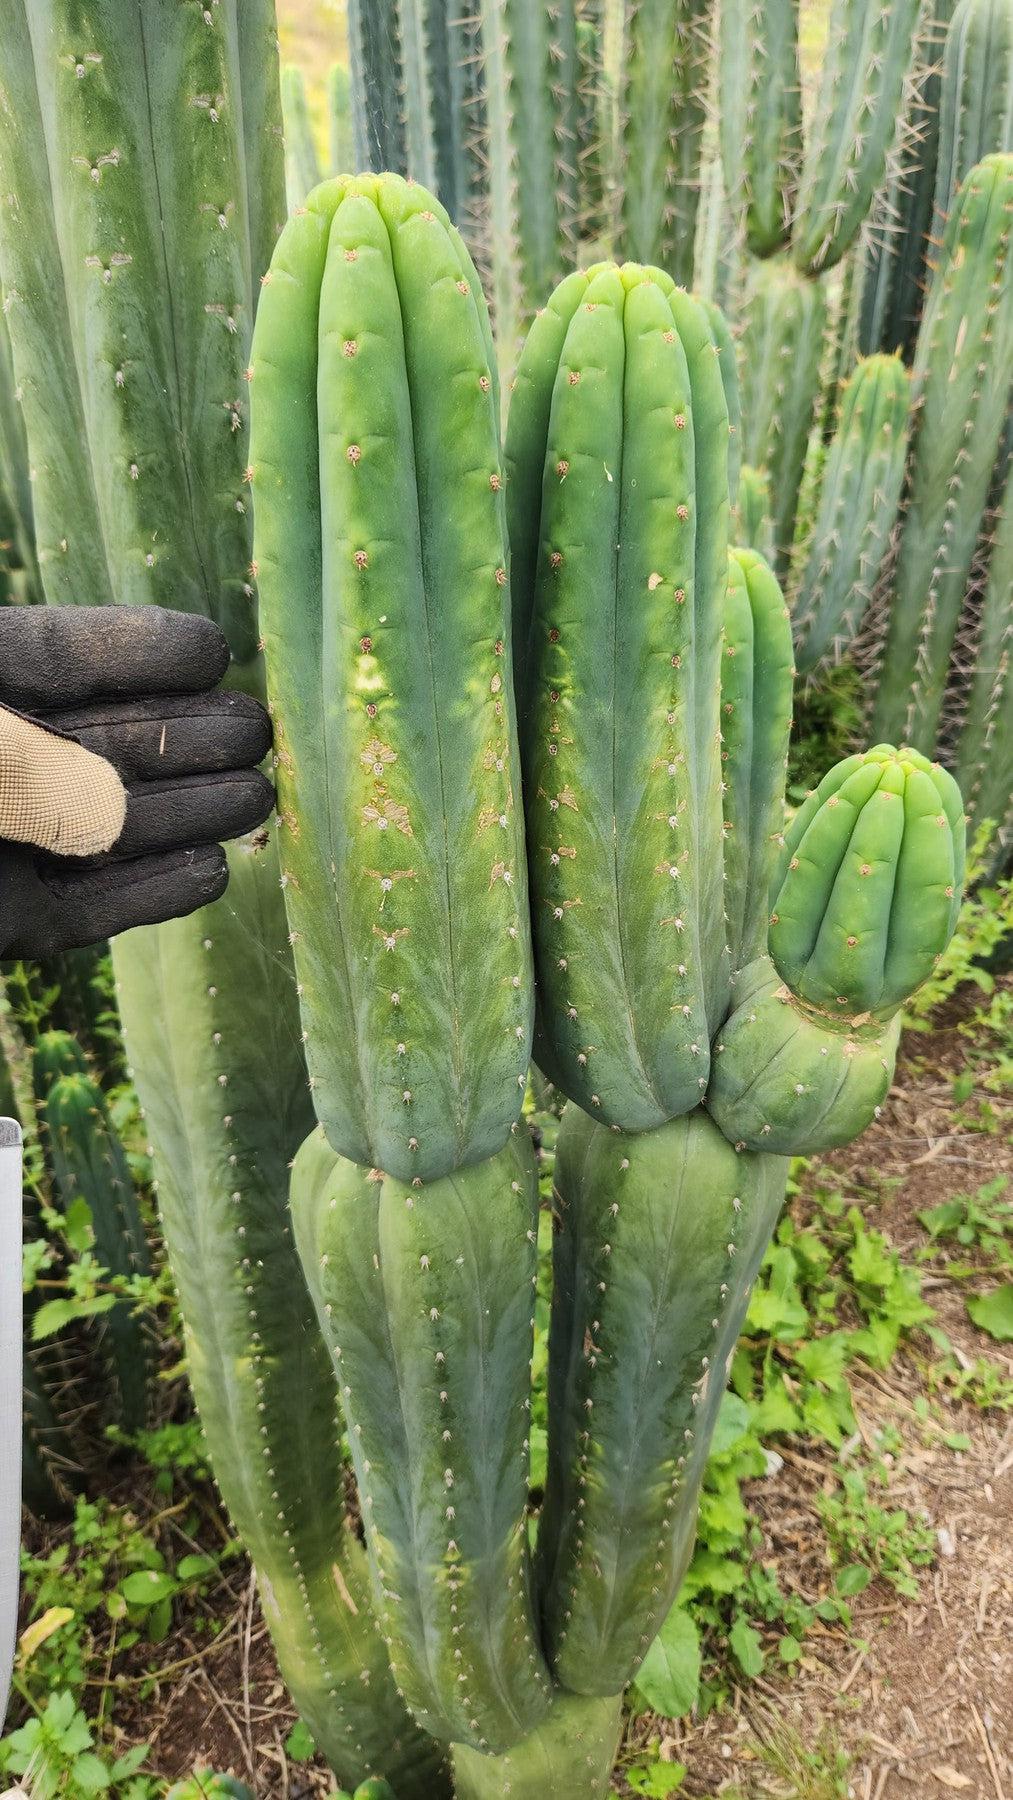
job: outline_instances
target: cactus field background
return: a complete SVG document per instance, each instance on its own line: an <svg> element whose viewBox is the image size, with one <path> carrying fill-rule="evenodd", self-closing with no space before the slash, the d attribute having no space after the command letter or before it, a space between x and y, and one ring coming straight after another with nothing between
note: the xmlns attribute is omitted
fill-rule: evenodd
<svg viewBox="0 0 1013 1800"><path fill-rule="evenodd" d="M1011 499L1013 0L474 0L187 0L0 0L0 601L175 600L220 619L239 684L272 700L279 807L274 826L230 851L231 888L216 909L0 977L0 1105L26 1132L24 1518L21 1630L0 1777L38 1800L434 1800L600 1796L625 1686L611 1794L719 1800L1013 1800L1013 503ZM48 30L75 33L73 54L48 57Z"/></svg>

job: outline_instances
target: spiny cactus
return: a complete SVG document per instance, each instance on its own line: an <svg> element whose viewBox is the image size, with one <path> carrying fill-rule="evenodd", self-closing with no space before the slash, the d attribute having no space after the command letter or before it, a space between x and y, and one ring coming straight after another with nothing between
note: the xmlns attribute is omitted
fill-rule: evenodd
<svg viewBox="0 0 1013 1800"><path fill-rule="evenodd" d="M819 91L807 137L792 240L796 262L807 273L816 273L837 263L854 241L881 182L903 118L901 100L911 64L921 0L833 0Z"/></svg>
<svg viewBox="0 0 1013 1800"><path fill-rule="evenodd" d="M909 379L899 357L878 355L861 362L843 391L840 417L823 466L818 510L792 605L798 671L808 673L825 657L838 656L857 634L885 560L899 509L908 437Z"/></svg>
<svg viewBox="0 0 1013 1800"><path fill-rule="evenodd" d="M45 1520L65 1519L72 1511L74 1492L79 1483L80 1469L71 1440L54 1407L52 1397L30 1354L26 1349L22 1374L21 1496L23 1505L33 1517Z"/></svg>
<svg viewBox="0 0 1013 1800"><path fill-rule="evenodd" d="M819 394L826 322L826 300L822 282L800 275L786 258L778 257L753 267L740 350L743 461L764 472L769 480L776 569L783 575L788 565L804 465Z"/></svg>
<svg viewBox="0 0 1013 1800"><path fill-rule="evenodd" d="M926 979L953 932L962 894L965 830L961 795L951 776L916 752L883 745L836 765L802 805L786 832L774 883L769 948L778 981L763 960L745 971L716 1050L707 1106L726 1137L749 1148L806 1154L849 1141L865 1128L890 1085L902 1003Z"/></svg>
<svg viewBox="0 0 1013 1800"><path fill-rule="evenodd" d="M621 1731L621 1695L600 1699L578 1698L557 1690L546 1721L510 1752L498 1757L479 1753L464 1746L454 1746L455 1800L502 1800L506 1795L540 1800L549 1792L555 1800L587 1800L608 1793Z"/></svg>
<svg viewBox="0 0 1013 1800"><path fill-rule="evenodd" d="M748 249L756 256L768 256L787 243L794 213L802 156L802 104L798 41L798 0L774 0L768 5L756 0L721 0L718 68L719 132L725 187L734 215L741 220Z"/></svg>
<svg viewBox="0 0 1013 1800"><path fill-rule="evenodd" d="M3 314L0 310L0 549L7 599L19 603L33 603L41 599L27 445L8 335Z"/></svg>
<svg viewBox="0 0 1013 1800"><path fill-rule="evenodd" d="M347 21L352 103L352 131L354 164L357 169L392 170L407 174L407 148L401 91L402 71L399 49L397 0L348 0Z"/></svg>
<svg viewBox="0 0 1013 1800"><path fill-rule="evenodd" d="M285 229L261 303L253 361L256 425L252 454L262 606L276 736L282 857L316 1110L338 1152L404 1180L437 1178L500 1149L520 1111L529 1055L532 1001L525 867L514 742L505 519L494 358L481 289L466 250L437 201L395 176L324 185ZM294 600L305 628L293 635ZM337 1040L332 1022L349 1021Z"/></svg>
<svg viewBox="0 0 1013 1800"><path fill-rule="evenodd" d="M992 545L974 650L974 671L953 764L972 825L991 818L999 829L992 863L1000 862L1007 848L1013 816L1013 618L1009 600L1013 590L1013 462L1011 458Z"/></svg>
<svg viewBox="0 0 1013 1800"><path fill-rule="evenodd" d="M647 1133L617 1134L570 1106L557 1143L553 1309L550 1343L550 1459L538 1558L547 1646L558 1680L577 1693L613 1694L632 1677L673 1602L692 1549L698 1489L731 1351L737 1339L749 1291L783 1198L786 1165L775 1157L740 1157L701 1110Z"/></svg>
<svg viewBox="0 0 1013 1800"><path fill-rule="evenodd" d="M626 10L625 56L620 101L623 162L619 174L621 198L621 249L630 260L662 266L681 286L692 285L709 63L710 5L702 0L638 0Z"/></svg>
<svg viewBox="0 0 1013 1800"><path fill-rule="evenodd" d="M872 204L860 248L860 304L857 345L862 354L901 352L907 360L912 350L924 296L926 255L931 231L939 129L939 94L943 44L955 0L924 0L912 62L906 127L893 154L889 157L884 181Z"/></svg>
<svg viewBox="0 0 1013 1800"><path fill-rule="evenodd" d="M1013 372L1013 267L1009 252L1013 199L1013 155L994 155L977 166L966 179L952 213L926 304L915 354L912 396L917 418L889 628L872 716L873 734L929 752L934 748L946 690L949 660L997 459L1006 437Z"/></svg>
<svg viewBox="0 0 1013 1800"><path fill-rule="evenodd" d="M278 124L277 74L272 52L273 6L143 9L119 0L82 20L73 0L10 1L0 93L0 184L3 190L0 272L32 456L42 572L49 599L154 601L212 614L222 625L249 680L257 641L246 489L246 359L256 282L285 209L271 171ZM250 83L249 108L240 104L235 81L251 67ZM177 211L162 198L169 192L187 192L187 208ZM82 479L82 445L94 450Z"/></svg>
<svg viewBox="0 0 1013 1800"><path fill-rule="evenodd" d="M507 467L528 464L527 480L509 491L518 638L526 643L521 684L521 733L540 1005L536 1061L594 1116L627 1129L645 1129L694 1106L706 1084L709 1034L723 1013L727 981L722 939L720 772L716 729L728 509L728 411L707 313L658 270L602 265L564 283L532 329L517 372L518 418L510 411ZM525 504L535 469L543 470L539 508Z"/></svg>
<svg viewBox="0 0 1013 1800"><path fill-rule="evenodd" d="M385 1651L372 1620L364 1555L342 1516L343 1476L334 1382L293 1245L287 1205L289 1163L314 1122L303 1062L293 976L286 946L275 845L253 843L231 851L231 880L226 904L117 941L116 961L126 1042L154 1156L162 1221L183 1317L189 1374L221 1494L255 1566L264 1615L295 1703L338 1778L354 1783L371 1771L386 1770L406 1800L438 1799L448 1791L440 1754L410 1723L394 1692Z"/></svg>
<svg viewBox="0 0 1013 1800"><path fill-rule="evenodd" d="M81 1199L87 1204L96 1261L114 1276L132 1276L150 1273L150 1263L142 1220L127 1160L109 1114L102 1091L85 1071L56 1074L47 1084L41 1106L43 1143L61 1209L66 1213ZM101 1346L109 1368L116 1399L116 1421L128 1431L137 1431L146 1422L150 1353L144 1322L134 1314L129 1300L119 1298L99 1319Z"/></svg>
<svg viewBox="0 0 1013 1800"><path fill-rule="evenodd" d="M947 32L939 96L939 129L933 231L941 238L957 192L973 167L993 152L1013 152L1013 11L1006 0L959 0Z"/></svg>
<svg viewBox="0 0 1013 1800"><path fill-rule="evenodd" d="M293 1169L291 1200L296 1238L342 1394L371 1559L377 1610L395 1678L415 1716L437 1738L503 1752L537 1724L548 1704L550 1686L532 1613L526 1536L528 1419L519 1397L527 1392L533 1335L533 1291L537 1268L537 1181L529 1131L519 1126L505 1148L482 1164L415 1188L334 1156L321 1132L306 1140Z"/></svg>
<svg viewBox="0 0 1013 1800"><path fill-rule="evenodd" d="M763 472L745 463L740 466L738 490L732 534L737 542L760 553L767 562L772 562L774 553L770 487L769 477Z"/></svg>
<svg viewBox="0 0 1013 1800"><path fill-rule="evenodd" d="M742 967L765 949L767 926L764 898L769 889L784 823L784 794L792 713L793 660L791 628L783 594L765 560L754 550L736 549L730 553L722 639L721 684L721 738L726 932L733 971Z"/></svg>
<svg viewBox="0 0 1013 1800"><path fill-rule="evenodd" d="M284 126L285 148L286 192L289 210L302 203L306 196L321 179L321 169L310 116L304 78L301 69L290 65L281 70L281 98Z"/></svg>

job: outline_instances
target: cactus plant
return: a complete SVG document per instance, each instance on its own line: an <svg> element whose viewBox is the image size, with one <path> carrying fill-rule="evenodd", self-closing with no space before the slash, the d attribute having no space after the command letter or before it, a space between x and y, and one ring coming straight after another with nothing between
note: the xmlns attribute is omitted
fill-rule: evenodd
<svg viewBox="0 0 1013 1800"><path fill-rule="evenodd" d="M161 1216L183 1316L189 1374L218 1485L255 1567L264 1615L295 1703L337 1776L353 1784L372 1771L389 1773L405 1800L429 1800L447 1792L441 1756L410 1723L397 1698L370 1611L364 1555L343 1517L341 1456L334 1384L293 1245L287 1209L288 1165L312 1124L291 965L286 951L275 845L256 841L233 850L228 903L117 942L117 973L127 1047L153 1150Z"/></svg>
<svg viewBox="0 0 1013 1800"><path fill-rule="evenodd" d="M770 513L770 482L766 474L748 464L741 464L739 474L738 495L734 510L733 538L742 546L756 550L768 563L773 560L773 528Z"/></svg>
<svg viewBox="0 0 1013 1800"><path fill-rule="evenodd" d="M229 635L241 678L255 679L256 628L246 490L246 361L255 286L284 210L280 173L276 60L272 58L273 5L217 7L206 21L200 8L143 11L120 0L88 18L87 42L65 56L58 47L78 43L81 21L70 0L12 1L5 29L5 60L0 92L0 164L5 214L0 240L0 276L34 468L40 563L48 599L156 601L212 614ZM187 193L187 206L179 214L160 199L171 190ZM248 106L237 105L236 80L250 69ZM169 129L180 118L195 129Z"/></svg>
<svg viewBox="0 0 1013 1800"><path fill-rule="evenodd" d="M822 282L800 275L785 257L776 257L753 268L740 349L743 461L767 474L770 486L775 565L780 576L788 566L807 448L816 415L826 324L826 300Z"/></svg>
<svg viewBox="0 0 1013 1800"><path fill-rule="evenodd" d="M289 210L302 203L306 196L321 179L319 159L310 117L304 78L300 68L289 65L281 70L281 97L285 143L286 191Z"/></svg>
<svg viewBox="0 0 1013 1800"><path fill-rule="evenodd" d="M397 177L363 178L322 186L285 230L260 307L253 361L256 425L252 454L262 606L275 723L283 864L317 1113L338 1152L404 1180L435 1179L501 1149L521 1108L529 1053L532 1002L525 869L513 727L504 500L492 349L481 291L468 254L438 201ZM291 631L295 568L305 625L301 658ZM327 709L319 707L321 657L330 663ZM351 1033L334 1040L333 1018L348 1019ZM467 954L477 935L485 945L481 965Z"/></svg>
<svg viewBox="0 0 1013 1800"><path fill-rule="evenodd" d="M769 950L779 983L763 960L745 970L718 1044L706 1103L725 1136L746 1147L805 1154L849 1141L866 1127L890 1085L902 1002L926 979L953 932L962 893L965 829L961 794L951 776L916 752L884 745L835 765L799 810L786 832L774 881Z"/></svg>
<svg viewBox="0 0 1013 1800"><path fill-rule="evenodd" d="M726 974L722 952L720 773L715 733L728 507L728 412L706 311L657 270L603 265L564 283L528 340L517 374L526 405L508 431L507 464L543 470L540 509L525 510L523 489L510 495L518 637L527 639L522 682L521 728L540 1010L536 1059L545 1072L598 1118L626 1129L645 1129L693 1106L706 1084L709 1033L724 1011ZM624 404L623 393L654 395L654 408ZM677 505L660 508L658 494L677 496Z"/></svg>
<svg viewBox="0 0 1013 1800"><path fill-rule="evenodd" d="M622 167L620 172L622 253L632 261L661 265L681 286L692 285L709 62L709 6L705 0L635 0L626 20L626 53L621 92Z"/></svg>
<svg viewBox="0 0 1013 1800"><path fill-rule="evenodd" d="M1013 787L1013 682L1010 675L1013 656L1013 615L1009 606L1013 588L1013 458L1008 469L1000 513L990 548L988 570L974 650L974 671L953 764L973 826L988 818L998 827L998 840L992 856L993 865L1001 860L1009 841Z"/></svg>
<svg viewBox="0 0 1013 1800"><path fill-rule="evenodd" d="M397 0L350 0L347 23L352 105L352 134L354 163L358 169L407 171L407 151L401 93L402 74L398 38Z"/></svg>
<svg viewBox="0 0 1013 1800"><path fill-rule="evenodd" d="M917 420L889 627L872 715L872 731L878 736L929 752L934 748L945 696L949 660L997 459L1005 440L1013 375L1013 266L1009 257L1010 219L1013 208L1013 155L989 156L968 175L951 216L920 329L913 369L913 398Z"/></svg>
<svg viewBox="0 0 1013 1800"><path fill-rule="evenodd" d="M856 237L884 175L903 114L900 102L911 65L921 0L833 0L819 92L807 138L792 238L794 256L800 268L811 274L830 267L842 257Z"/></svg>
<svg viewBox="0 0 1013 1800"><path fill-rule="evenodd" d="M939 129L932 231L941 239L956 195L971 169L992 152L1013 152L1013 14L1006 0L959 0L947 30L939 97Z"/></svg>
<svg viewBox="0 0 1013 1800"><path fill-rule="evenodd" d="M550 1688L532 1612L526 1536L528 1423L518 1398L527 1392L532 1348L538 1193L530 1135L519 1126L505 1149L477 1166L415 1188L336 1157L321 1133L310 1136L296 1159L290 1192L296 1238L342 1393L373 1570L377 1611L397 1683L420 1722L436 1737L496 1753L507 1749L537 1724L547 1708Z"/></svg>
<svg viewBox="0 0 1013 1800"><path fill-rule="evenodd" d="M755 0L721 0L718 69L719 99L719 135L726 193L735 216L741 220L748 249L756 256L768 256L788 242L795 205L802 158L802 103L798 40L798 0L774 0L773 4L761 5Z"/></svg>
<svg viewBox="0 0 1013 1800"><path fill-rule="evenodd" d="M899 509L908 437L909 379L899 357L876 355L860 363L844 389L838 424L824 463L818 509L792 605L798 671L810 673L824 657L836 656L857 634L885 560Z"/></svg>
<svg viewBox="0 0 1013 1800"><path fill-rule="evenodd" d="M352 109L350 75L344 63L335 63L331 69L328 78L328 140L331 175L350 170L354 161L352 134Z"/></svg>

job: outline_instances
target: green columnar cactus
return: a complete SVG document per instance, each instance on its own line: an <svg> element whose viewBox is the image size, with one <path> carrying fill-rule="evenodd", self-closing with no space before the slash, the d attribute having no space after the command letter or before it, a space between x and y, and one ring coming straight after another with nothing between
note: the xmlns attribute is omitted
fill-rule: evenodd
<svg viewBox="0 0 1013 1800"><path fill-rule="evenodd" d="M939 92L943 42L955 0L924 0L914 53L907 126L893 155L889 158L885 180L872 206L863 241L858 346L863 355L900 351L908 361L913 346L924 297L926 256L931 229L939 129Z"/></svg>
<svg viewBox="0 0 1013 1800"><path fill-rule="evenodd" d="M598 1118L626 1129L645 1129L694 1106L706 1085L709 1034L724 1013L726 991L721 888L720 762L716 731L728 511L728 412L707 313L658 270L605 264L563 283L530 334L518 371L519 416L510 415L507 468L529 465L526 480L510 498L518 638L526 639L521 728L540 1013L536 1059L547 1074ZM525 511L522 496L542 469L540 505Z"/></svg>
<svg viewBox="0 0 1013 1800"><path fill-rule="evenodd" d="M703 0L638 0L628 11L625 60L620 97L622 142L621 197L621 248L631 261L660 265L682 286L692 285L709 62L710 5Z"/></svg>
<svg viewBox="0 0 1013 1800"><path fill-rule="evenodd" d="M721 690L725 905L728 942L733 972L752 960L765 948L768 925L768 895L784 823L784 794L792 713L793 660L791 628L784 596L769 567L756 551L738 548L730 553L722 645Z"/></svg>
<svg viewBox="0 0 1013 1800"><path fill-rule="evenodd" d="M334 1364L345 1411L372 1567L377 1611L395 1678L416 1718L436 1737L495 1753L505 1751L537 1724L548 1706L550 1686L532 1613L526 1530L529 1378L537 1256L538 1182L529 1133L520 1125L504 1149L478 1166L414 1187L337 1158L320 1132L306 1140L293 1169L291 1201L296 1240Z"/></svg>
<svg viewBox="0 0 1013 1800"><path fill-rule="evenodd" d="M42 571L50 599L157 601L211 614L222 624L248 680L257 650L246 489L246 360L259 258L284 210L282 194L270 181L269 117L239 104L240 71L271 53L265 6L201 8L143 9L119 0L82 20L76 0L10 1L0 118L0 164L5 210L0 242L0 274L34 466ZM188 196L180 210L164 205L167 192ZM89 446L91 469L79 484L83 445Z"/></svg>
<svg viewBox="0 0 1013 1800"><path fill-rule="evenodd" d="M946 690L949 660L996 463L1007 430L1013 369L1013 264L1009 252L1013 197L1013 155L989 156L968 175L952 213L922 319L914 361L913 402L917 418L889 629L872 717L873 733L929 752L934 748Z"/></svg>
<svg viewBox="0 0 1013 1800"><path fill-rule="evenodd" d="M126 1157L108 1112L102 1091L86 1072L59 1073L47 1085L40 1115L44 1150L53 1175L56 1196L65 1214L82 1199L88 1207L96 1261L114 1276L132 1276L150 1273L150 1259L135 1191ZM147 1410L150 1355L145 1323L133 1313L129 1300L119 1299L99 1320L102 1350L112 1378L117 1422L130 1432L144 1426Z"/></svg>
<svg viewBox="0 0 1013 1800"><path fill-rule="evenodd" d="M284 126L285 148L286 192L289 211L301 204L306 196L321 180L321 169L310 116L304 78L300 68L289 65L281 69L281 98Z"/></svg>
<svg viewBox="0 0 1013 1800"><path fill-rule="evenodd" d="M401 88L402 74L398 26L397 0L348 0L347 21L352 104L353 157L355 168L407 172L407 149Z"/></svg>
<svg viewBox="0 0 1013 1800"><path fill-rule="evenodd" d="M916 752L879 746L836 765L802 805L786 832L775 880L768 947L779 981L763 959L744 972L716 1049L707 1106L726 1137L744 1147L805 1154L848 1142L866 1127L889 1087L899 1031L899 1007L929 974L953 932L962 893L965 828L961 795L951 776Z"/></svg>
<svg viewBox="0 0 1013 1800"><path fill-rule="evenodd" d="M0 534L2 538L0 548L7 577L9 598L19 603L33 603L41 599L27 443L7 329L0 310Z"/></svg>
<svg viewBox="0 0 1013 1800"><path fill-rule="evenodd" d="M606 227L606 174L611 148L610 90L605 71L606 0L575 0L576 56L576 149L575 158L578 204L577 225L582 242L597 243Z"/></svg>
<svg viewBox="0 0 1013 1800"><path fill-rule="evenodd" d="M974 672L954 761L954 765L972 825L991 818L1000 830L994 861L1000 861L1009 841L1013 788L1013 614L1009 605L1013 587L1013 463L1011 459L989 558L988 571L974 651Z"/></svg>
<svg viewBox="0 0 1013 1800"><path fill-rule="evenodd" d="M807 140L792 241L796 262L805 273L815 273L837 263L854 241L883 177L898 134L904 85L910 71L921 0L833 0L818 96Z"/></svg>
<svg viewBox="0 0 1013 1800"><path fill-rule="evenodd" d="M22 1425L22 1503L33 1517L45 1520L64 1519L72 1511L74 1490L79 1482L80 1470L71 1440L55 1409L51 1395L29 1352L25 1352L22 1379L23 1406Z"/></svg>
<svg viewBox="0 0 1013 1800"><path fill-rule="evenodd" d="M897 356L876 355L860 363L843 392L839 421L823 466L818 509L792 605L798 671L811 672L824 658L835 657L857 634L885 559L898 515L908 438L909 382L907 372Z"/></svg>
<svg viewBox="0 0 1013 1800"><path fill-rule="evenodd" d="M435 1179L500 1149L520 1111L529 1057L532 1001L525 865L514 738L503 483L493 353L481 290L468 254L438 201L395 176L325 184L285 229L261 303L253 359L256 426L252 454L264 630L275 724L283 867L317 1113L339 1153L402 1179Z"/></svg>
<svg viewBox="0 0 1013 1800"><path fill-rule="evenodd" d="M742 459L767 475L770 487L776 571L783 576L788 564L807 450L818 401L826 324L826 300L822 282L800 275L786 258L778 257L753 268L740 348L740 373L742 397Z"/></svg>
<svg viewBox="0 0 1013 1800"><path fill-rule="evenodd" d="M32 1038L31 1069L36 1107L44 1108L51 1088L55 1081L69 1075L88 1075L87 1060L81 1047L69 1033L58 1029L43 1031Z"/></svg>
<svg viewBox="0 0 1013 1800"><path fill-rule="evenodd" d="M939 131L933 223L934 234L941 239L958 191L972 168L992 152L1013 152L1013 14L1007 0L959 0L947 31L939 98Z"/></svg>
<svg viewBox="0 0 1013 1800"><path fill-rule="evenodd" d="M154 1156L161 1214L182 1312L190 1377L222 1496L255 1566L264 1614L295 1703L338 1778L353 1784L371 1771L386 1770L406 1800L443 1796L448 1789L440 1755L412 1725L398 1701L371 1614L364 1555L342 1516L342 1462L333 1378L293 1245L287 1207L289 1164L312 1122L274 846L253 841L231 851L231 881L226 904L117 941L115 953L125 1034Z"/></svg>
<svg viewBox="0 0 1013 1800"><path fill-rule="evenodd" d="M503 1800L507 1795L519 1800L531 1795L531 1800L587 1800L609 1792L612 1772L621 1733L621 1695L589 1700L557 1691L546 1721L513 1750L500 1757L481 1754L462 1746L454 1746L455 1800Z"/></svg>
<svg viewBox="0 0 1013 1800"><path fill-rule="evenodd" d="M722 310L713 300L698 297L706 314L723 383L728 417L728 485L730 506L733 510L737 504L741 462L742 424L742 408L736 347L733 335Z"/></svg>
<svg viewBox="0 0 1013 1800"><path fill-rule="evenodd" d="M620 1690L635 1672L674 1599L692 1549L698 1488L731 1354L764 1248L783 1199L786 1167L779 1158L738 1156L701 1109L650 1133L618 1134L568 1107L557 1144L553 1315L550 1342L550 1462L538 1551L547 1647L558 1679L574 1692L606 1695Z"/></svg>
<svg viewBox="0 0 1013 1800"><path fill-rule="evenodd" d="M739 483L732 535L738 543L755 550L769 563L773 560L773 532L769 478L764 472L756 469L749 464L742 464L739 473Z"/></svg>
<svg viewBox="0 0 1013 1800"><path fill-rule="evenodd" d="M354 158L352 136L352 109L350 75L347 66L337 62L331 69L328 78L328 110L330 175L346 172L353 166Z"/></svg>
<svg viewBox="0 0 1013 1800"><path fill-rule="evenodd" d="M798 42L798 0L773 0L773 4L761 4L759 0L722 0L718 69L719 107L719 136L726 191L735 216L741 220L749 250L756 256L769 256L788 242L802 158L802 102Z"/></svg>

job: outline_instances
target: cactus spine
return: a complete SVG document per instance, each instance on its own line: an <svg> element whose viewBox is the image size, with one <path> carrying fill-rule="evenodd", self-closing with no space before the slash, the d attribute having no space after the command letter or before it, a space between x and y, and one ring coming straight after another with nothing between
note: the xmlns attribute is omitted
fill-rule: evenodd
<svg viewBox="0 0 1013 1800"><path fill-rule="evenodd" d="M819 94L807 139L793 234L793 251L800 269L814 274L837 263L854 241L883 177L898 129L902 95L910 66L921 0L833 0Z"/></svg>
<svg viewBox="0 0 1013 1800"><path fill-rule="evenodd" d="M232 851L229 896L221 906L118 941L116 957L125 1034L154 1155L160 1210L183 1315L190 1377L222 1495L255 1565L265 1617L296 1705L338 1777L354 1783L371 1771L387 1770L403 1795L422 1800L446 1792L439 1753L412 1727L397 1699L370 1611L364 1556L342 1518L342 1467L334 1385L292 1240L287 1208L289 1164L312 1122L292 971L285 947L275 846L243 844ZM188 1071L185 1093L175 1082L178 1068Z"/></svg>
<svg viewBox="0 0 1013 1800"><path fill-rule="evenodd" d="M626 21L626 55L620 103L622 116L621 249L630 260L661 266L682 286L692 285L708 72L710 7L702 0L634 0Z"/></svg>
<svg viewBox="0 0 1013 1800"><path fill-rule="evenodd" d="M719 95L719 135L726 193L736 217L740 218L749 250L756 256L768 256L788 242L802 160L802 115L798 39L798 0L776 0L765 6L754 0L721 0L718 73Z"/></svg>
<svg viewBox="0 0 1013 1800"><path fill-rule="evenodd" d="M407 148L401 94L402 70L398 36L397 0L349 0L347 20L352 102L352 130L355 167L364 170L392 170L407 174Z"/></svg>
<svg viewBox="0 0 1013 1800"><path fill-rule="evenodd" d="M824 657L836 657L857 634L885 559L898 514L908 438L909 379L898 357L877 355L860 363L843 391L839 421L824 463L817 514L793 603L798 671L808 674Z"/></svg>
<svg viewBox="0 0 1013 1800"><path fill-rule="evenodd" d="M719 760L716 729L727 522L728 414L707 313L658 270L602 265L563 284L521 359L517 386L527 394L518 433L508 430L507 462L543 468L540 513L511 511L518 619L528 621L521 727L540 1012L536 1061L595 1116L626 1129L644 1129L693 1106L706 1083L709 1027L724 1011L726 974L721 949ZM630 397L654 394L652 410ZM557 360L543 354L551 336Z"/></svg>
<svg viewBox="0 0 1013 1800"><path fill-rule="evenodd" d="M949 660L995 465L1007 428L1013 365L1013 305L1011 301L1010 223L1013 212L1013 155L989 156L968 175L951 216L920 329L913 370L913 399L917 419L889 630L872 718L873 733L929 752L934 747L944 700Z"/></svg>
<svg viewBox="0 0 1013 1800"><path fill-rule="evenodd" d="M404 1180L437 1178L500 1149L520 1111L529 1053L532 1002L525 868L513 726L506 545L494 364L481 290L465 248L437 201L398 177L326 184L285 230L260 309L253 363L257 423L253 449L262 609L275 722L283 861L317 1113L339 1153ZM292 636L293 593L299 594L304 629ZM350 1021L350 1035L334 1040L334 1017ZM480 965L468 952L478 937L486 947Z"/></svg>
<svg viewBox="0 0 1013 1800"><path fill-rule="evenodd" d="M993 152L1013 152L1013 14L1006 0L959 0L947 33L939 98L939 135L934 210L934 234L942 236L957 192L973 167Z"/></svg>
<svg viewBox="0 0 1013 1800"><path fill-rule="evenodd" d="M487 1162L415 1188L335 1157L320 1132L307 1139L294 1166L291 1195L296 1238L342 1393L373 1569L377 1611L396 1680L416 1717L434 1736L495 1753L509 1748L546 1713L550 1686L532 1616L527 1547L527 1396L532 1345L532 1290L536 1277L537 1181L529 1133L519 1126L507 1146Z"/></svg>

